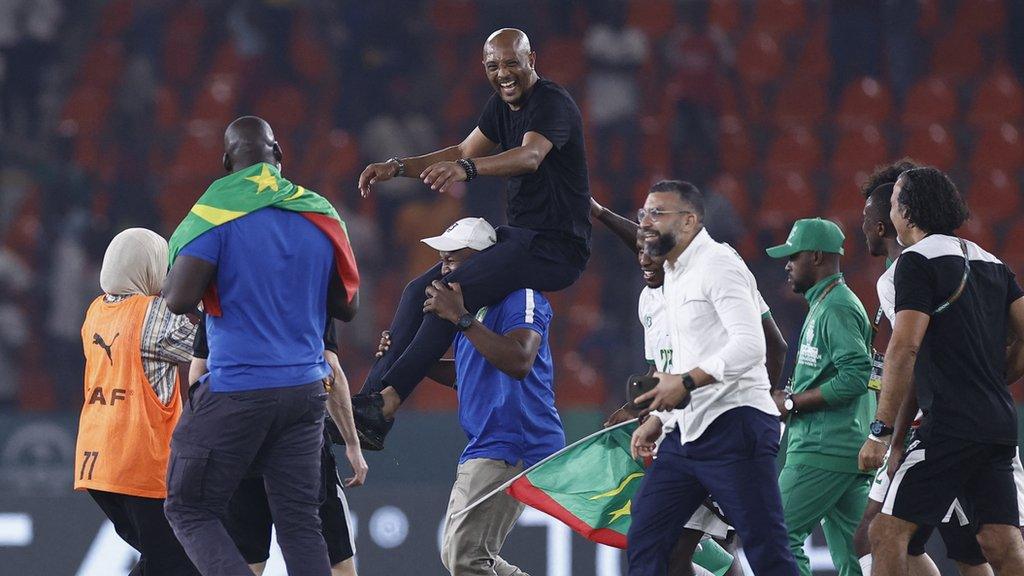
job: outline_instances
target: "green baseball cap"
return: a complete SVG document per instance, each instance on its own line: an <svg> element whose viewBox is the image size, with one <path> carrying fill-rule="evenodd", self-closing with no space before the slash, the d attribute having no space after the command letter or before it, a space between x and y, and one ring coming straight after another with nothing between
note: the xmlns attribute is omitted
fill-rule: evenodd
<svg viewBox="0 0 1024 576"><path fill-rule="evenodd" d="M786 258L799 252L810 251L844 254L843 244L845 239L844 234L836 223L822 218L798 219L794 224L785 244L772 247L765 250L771 258Z"/></svg>

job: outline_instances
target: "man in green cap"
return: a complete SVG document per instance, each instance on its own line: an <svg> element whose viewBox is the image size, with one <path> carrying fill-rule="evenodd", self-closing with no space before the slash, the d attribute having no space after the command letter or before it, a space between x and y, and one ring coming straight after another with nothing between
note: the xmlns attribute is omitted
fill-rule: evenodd
<svg viewBox="0 0 1024 576"><path fill-rule="evenodd" d="M811 575L808 557L804 552L804 543L816 525L822 525L832 558L840 576L862 576L853 545L853 536L865 508L872 478L858 469L858 452L875 410L876 400L868 389L871 366L870 346L871 326L863 305L845 283L839 263L843 250L844 234L834 222L816 218L797 220L785 244L767 249L769 257L789 259L785 268L794 291L804 295L810 307L799 337L799 347L791 388L772 393L784 420L789 419L786 462L779 479L790 546L803 576Z"/></svg>

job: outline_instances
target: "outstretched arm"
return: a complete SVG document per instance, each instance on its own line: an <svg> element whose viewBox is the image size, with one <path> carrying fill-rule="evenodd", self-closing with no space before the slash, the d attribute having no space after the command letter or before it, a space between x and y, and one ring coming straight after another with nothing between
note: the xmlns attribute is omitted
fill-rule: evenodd
<svg viewBox="0 0 1024 576"><path fill-rule="evenodd" d="M550 140L536 132L525 132L522 145L494 155L481 157L463 156L471 159L475 165L478 175L507 177L531 173L536 171L553 146ZM463 166L454 161L442 161L427 167L420 175L424 183L434 189L445 194L454 183L467 180L467 175Z"/></svg>
<svg viewBox="0 0 1024 576"><path fill-rule="evenodd" d="M479 128L475 128L460 144L439 150L420 156L401 159L406 168L403 176L413 178L424 178L424 172L427 168L440 162L453 162L459 159L486 155L494 150L497 144L486 137ZM363 197L368 196L373 184L396 177L399 169L399 163L391 161L370 164L364 169L359 178L358 187Z"/></svg>

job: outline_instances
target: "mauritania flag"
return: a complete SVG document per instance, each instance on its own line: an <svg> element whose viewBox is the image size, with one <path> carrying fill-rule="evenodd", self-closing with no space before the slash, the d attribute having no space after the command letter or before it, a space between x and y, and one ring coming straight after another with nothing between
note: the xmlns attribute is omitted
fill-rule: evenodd
<svg viewBox="0 0 1024 576"><path fill-rule="evenodd" d="M199 199L172 235L169 244L169 265L173 263L183 247L206 231L263 208L271 207L300 213L329 238L333 246L337 270L350 301L357 292L360 280L357 266L349 241L345 224L329 201L318 194L282 178L277 167L267 163L259 163L216 180ZM216 316L220 310L215 287L211 287L203 299L207 312Z"/></svg>
<svg viewBox="0 0 1024 576"><path fill-rule="evenodd" d="M584 537L595 542L619 548L626 548L626 535L631 523L631 501L644 475L644 469L630 454L631 436L638 423L634 420L597 432L563 449L529 469L508 487L508 493L519 500L562 521Z"/></svg>

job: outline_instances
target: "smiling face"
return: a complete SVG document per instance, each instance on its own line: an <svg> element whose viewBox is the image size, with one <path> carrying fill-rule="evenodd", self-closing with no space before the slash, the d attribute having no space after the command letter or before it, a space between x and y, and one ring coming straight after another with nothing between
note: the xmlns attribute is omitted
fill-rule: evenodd
<svg viewBox="0 0 1024 576"><path fill-rule="evenodd" d="M665 272L664 271L664 257L660 256L651 256L650 250L646 249L642 230L638 230L637 238L638 260L646 286L653 289L660 288L664 283Z"/></svg>
<svg viewBox="0 0 1024 576"><path fill-rule="evenodd" d="M483 54L483 62L488 80L501 99L514 110L519 109L538 78L535 69L535 53L531 52L528 39L520 31L504 30L492 35L485 44Z"/></svg>
<svg viewBox="0 0 1024 576"><path fill-rule="evenodd" d="M639 221L640 233L647 249L653 257L665 258L679 244L688 245L696 233L699 223L690 205L674 192L653 192L648 194L644 207L647 215Z"/></svg>

